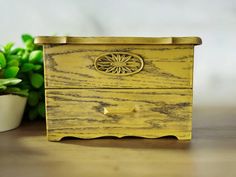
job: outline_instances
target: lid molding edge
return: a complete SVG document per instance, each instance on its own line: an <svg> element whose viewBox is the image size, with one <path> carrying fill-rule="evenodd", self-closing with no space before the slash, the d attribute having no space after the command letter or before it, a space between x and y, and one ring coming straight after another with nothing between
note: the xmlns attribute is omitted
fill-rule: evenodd
<svg viewBox="0 0 236 177"><path fill-rule="evenodd" d="M35 39L34 43L43 45L44 44L148 44L152 45L157 44L187 44L198 45L202 44L202 42L201 38L197 37L79 37L59 36L36 36Z"/></svg>

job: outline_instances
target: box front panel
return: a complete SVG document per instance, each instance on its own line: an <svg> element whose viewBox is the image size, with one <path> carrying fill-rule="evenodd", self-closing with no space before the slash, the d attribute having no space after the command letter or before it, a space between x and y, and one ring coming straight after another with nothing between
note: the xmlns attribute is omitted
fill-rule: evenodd
<svg viewBox="0 0 236 177"><path fill-rule="evenodd" d="M163 136L173 135L180 139L191 139L192 102L192 89L46 89L47 121L47 128L49 140L55 141L59 140L63 137L70 136L82 138L94 138L102 136L114 136L118 137L129 136L138 136L150 138L155 138Z"/></svg>
<svg viewBox="0 0 236 177"><path fill-rule="evenodd" d="M45 58L45 87L48 88L192 88L193 47L193 45L46 45L44 48Z"/></svg>

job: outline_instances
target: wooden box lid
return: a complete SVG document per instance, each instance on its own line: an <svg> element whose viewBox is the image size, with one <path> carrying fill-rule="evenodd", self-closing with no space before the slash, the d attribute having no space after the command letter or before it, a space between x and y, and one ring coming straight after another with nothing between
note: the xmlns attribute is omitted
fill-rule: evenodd
<svg viewBox="0 0 236 177"><path fill-rule="evenodd" d="M160 44L177 45L175 44L182 45L186 44L195 45L200 45L202 42L201 38L197 37L80 37L60 36L39 36L37 37L36 37L34 42L37 44L147 44L152 45L156 44Z"/></svg>

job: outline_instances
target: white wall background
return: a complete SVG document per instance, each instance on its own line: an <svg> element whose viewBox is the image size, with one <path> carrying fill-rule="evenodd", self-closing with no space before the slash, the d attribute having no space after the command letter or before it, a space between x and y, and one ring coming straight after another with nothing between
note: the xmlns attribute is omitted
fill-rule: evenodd
<svg viewBox="0 0 236 177"><path fill-rule="evenodd" d="M236 5L236 0L39 0L0 0L0 46L10 41L16 41L16 45L21 45L20 36L23 33L29 33L35 35L68 35L91 36L201 36L204 45L196 47L195 54L194 93L194 102L196 106L236 106Z"/></svg>

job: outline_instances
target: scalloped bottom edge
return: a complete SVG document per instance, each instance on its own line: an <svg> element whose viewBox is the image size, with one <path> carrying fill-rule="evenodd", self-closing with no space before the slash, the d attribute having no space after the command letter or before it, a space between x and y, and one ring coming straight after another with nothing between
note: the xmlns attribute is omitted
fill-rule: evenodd
<svg viewBox="0 0 236 177"><path fill-rule="evenodd" d="M60 141L64 138L70 137L82 139L97 139L106 137L109 138L114 137L112 138L117 138L134 137L138 138L136 137L151 139L155 139L169 137L171 136L172 137L174 136L175 137L179 140L191 140L192 136L191 132L183 132L185 133L172 134L174 133L170 134L152 135L126 135L108 134L77 134L59 135L48 135L47 137L49 141Z"/></svg>

